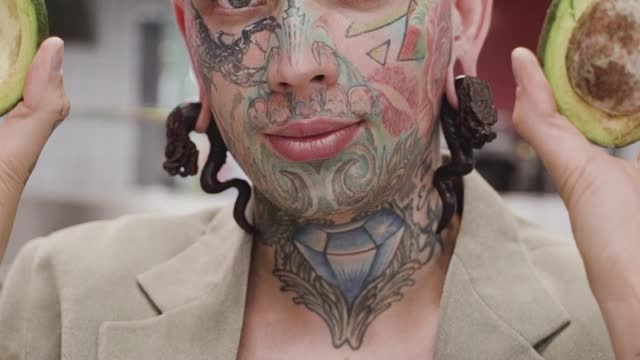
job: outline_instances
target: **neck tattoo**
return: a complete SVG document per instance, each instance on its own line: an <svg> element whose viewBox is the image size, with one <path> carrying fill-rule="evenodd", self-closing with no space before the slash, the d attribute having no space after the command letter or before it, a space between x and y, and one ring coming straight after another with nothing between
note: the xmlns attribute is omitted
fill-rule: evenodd
<svg viewBox="0 0 640 360"><path fill-rule="evenodd" d="M325 220L306 221L284 210L276 208L265 196L258 192L255 200L255 217L259 230L258 241L274 248L275 256L274 275L282 284L281 291L294 293L294 304L301 305L323 318L331 333L334 347L339 348L347 345L354 350L360 349L367 331L375 319L390 308L392 304L403 299L403 290L415 285L414 274L433 260L438 252L444 250L444 240L436 231L442 209L439 196L430 183L439 162L433 158L438 155L437 131L435 130L424 158L403 169L400 191L391 200L362 213L346 224ZM393 167L396 157L392 157L388 166Z"/></svg>

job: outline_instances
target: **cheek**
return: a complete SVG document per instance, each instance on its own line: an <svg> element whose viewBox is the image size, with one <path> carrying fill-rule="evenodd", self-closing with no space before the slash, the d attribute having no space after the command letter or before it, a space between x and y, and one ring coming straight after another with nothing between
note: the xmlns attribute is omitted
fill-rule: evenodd
<svg viewBox="0 0 640 360"><path fill-rule="evenodd" d="M372 86L376 90L382 109L383 118L382 121L384 127L390 135L397 137L416 126L417 97L418 83L416 76L410 76L402 65L384 67L377 70L368 79Z"/></svg>
<svg viewBox="0 0 640 360"><path fill-rule="evenodd" d="M451 60L452 40L451 17L451 6L449 1L441 1L432 10L431 16L427 19L426 30L426 43L427 51L423 66L419 112L421 117L429 119L435 119L438 115L440 104L440 100L444 92L447 71ZM431 127L421 128L421 133L425 133L431 130ZM435 120L427 124L434 124Z"/></svg>
<svg viewBox="0 0 640 360"><path fill-rule="evenodd" d="M424 39L423 34L424 36L423 30L413 25L409 25L406 30L404 41L399 55L399 59L405 61L414 59L419 58L423 55L422 53L424 50L420 47L423 45Z"/></svg>
<svg viewBox="0 0 640 360"><path fill-rule="evenodd" d="M244 55L243 62L246 66L257 68L264 66L266 61L265 60L266 56L269 46L269 40L272 34L268 32L262 32L257 34L254 34L251 40L251 44L247 50L246 54Z"/></svg>
<svg viewBox="0 0 640 360"><path fill-rule="evenodd" d="M244 117L246 112L246 107L245 103L246 99L244 93L238 89L226 89L226 96L220 92L212 91L212 98L210 101L213 115L224 138L229 148L234 154L241 150L238 145L240 139L244 139L245 127Z"/></svg>

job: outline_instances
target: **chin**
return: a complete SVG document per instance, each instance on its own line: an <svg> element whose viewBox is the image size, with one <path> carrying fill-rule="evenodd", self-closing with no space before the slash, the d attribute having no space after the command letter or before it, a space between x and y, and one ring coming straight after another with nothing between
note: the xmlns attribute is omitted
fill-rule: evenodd
<svg viewBox="0 0 640 360"><path fill-rule="evenodd" d="M359 129L358 134L352 142L336 155L316 160L302 161L294 161L282 156L270 144L263 144L253 158L247 172L258 189L268 197L275 206L290 213L307 218L317 218L352 212L368 208L375 202L381 201L380 190L386 178L380 174L380 162L384 157L379 150L383 147L375 146L380 141L375 141L373 131Z"/></svg>

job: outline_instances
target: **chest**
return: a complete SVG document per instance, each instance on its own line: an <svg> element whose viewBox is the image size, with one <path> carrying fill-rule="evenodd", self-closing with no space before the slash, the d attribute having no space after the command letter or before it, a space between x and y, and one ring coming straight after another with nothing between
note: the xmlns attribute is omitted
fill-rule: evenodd
<svg viewBox="0 0 640 360"><path fill-rule="evenodd" d="M307 314L300 313L298 317L286 319L282 318L275 319L262 316L245 318L245 324L242 332L238 354L238 360L316 360L334 359L339 360L386 360L390 359L427 360L434 359L437 327L435 322L423 321L405 322L404 326L399 327L386 322L374 324L369 328L361 347L357 349L353 349L346 345L337 348L332 342L332 337L327 325L316 318Z"/></svg>
<svg viewBox="0 0 640 360"><path fill-rule="evenodd" d="M239 350L238 356L237 360L325 360L329 359L344 360L383 360L396 359L419 360L430 360L434 359L434 348L423 344L406 344L390 342L386 344L379 344L374 347L364 348L357 350L352 350L348 348L336 349L325 344L316 344L305 341L304 337L289 334L289 336L298 340L298 342L287 347L268 346L262 347L255 347L251 344L243 343Z"/></svg>

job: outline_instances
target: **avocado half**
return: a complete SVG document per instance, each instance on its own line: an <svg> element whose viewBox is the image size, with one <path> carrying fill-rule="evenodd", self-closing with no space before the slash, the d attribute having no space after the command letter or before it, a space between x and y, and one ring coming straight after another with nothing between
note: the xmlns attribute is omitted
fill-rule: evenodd
<svg viewBox="0 0 640 360"><path fill-rule="evenodd" d="M591 141L599 145L612 148L622 147L640 140L640 0L553 0L546 19L538 50L543 69L552 87L560 112L572 122Z"/></svg>
<svg viewBox="0 0 640 360"><path fill-rule="evenodd" d="M32 61L40 44L48 37L49 32L47 11L44 0L0 0L0 117L10 111L21 100L24 87L24 83Z"/></svg>

